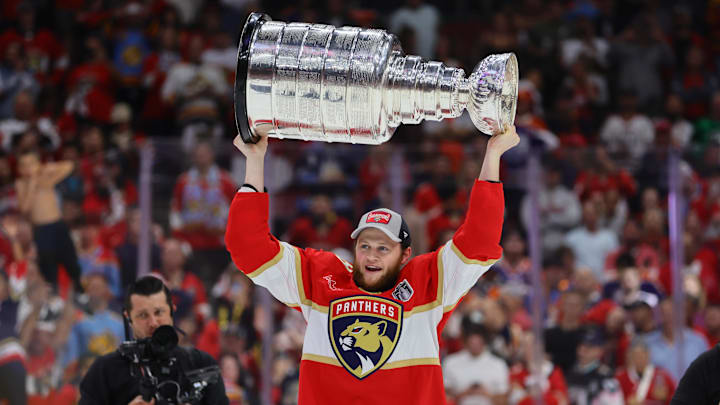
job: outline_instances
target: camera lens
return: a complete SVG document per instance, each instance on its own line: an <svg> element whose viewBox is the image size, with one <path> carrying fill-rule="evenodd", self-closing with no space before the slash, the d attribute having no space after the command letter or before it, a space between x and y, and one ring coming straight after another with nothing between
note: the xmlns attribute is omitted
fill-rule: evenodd
<svg viewBox="0 0 720 405"><path fill-rule="evenodd" d="M153 356L157 359L165 359L169 357L171 352L178 344L178 336L173 326L163 325L156 329L152 336L150 344Z"/></svg>

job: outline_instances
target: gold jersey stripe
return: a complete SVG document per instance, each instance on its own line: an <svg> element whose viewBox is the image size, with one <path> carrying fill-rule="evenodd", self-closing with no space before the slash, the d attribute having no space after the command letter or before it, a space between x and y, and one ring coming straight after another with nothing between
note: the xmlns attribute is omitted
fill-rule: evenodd
<svg viewBox="0 0 720 405"><path fill-rule="evenodd" d="M454 253L460 258L463 263L468 264L478 264L484 266L488 266L492 265L500 259L492 259L483 261L472 259L467 258L457 247L453 242L451 246Z"/></svg>
<svg viewBox="0 0 720 405"><path fill-rule="evenodd" d="M414 359L404 360L392 362L387 363L380 368L383 369L392 369L406 367L414 366L427 365L440 366L440 360L437 358L418 358Z"/></svg>
<svg viewBox="0 0 720 405"><path fill-rule="evenodd" d="M379 369L393 369L414 366L427 365L440 366L440 360L437 358L419 358L413 359L403 360L387 363ZM305 353L302 356L301 360L307 360L330 365L342 367L336 358L313 354Z"/></svg>
<svg viewBox="0 0 720 405"><path fill-rule="evenodd" d="M307 360L321 363L335 366L342 367L338 360L336 358L307 353L303 353L301 360Z"/></svg>
<svg viewBox="0 0 720 405"><path fill-rule="evenodd" d="M255 278L261 275L265 271L271 267L275 265L282 259L284 252L284 246L280 243L280 248L278 253L270 260L264 264L254 271L248 274L248 277Z"/></svg>

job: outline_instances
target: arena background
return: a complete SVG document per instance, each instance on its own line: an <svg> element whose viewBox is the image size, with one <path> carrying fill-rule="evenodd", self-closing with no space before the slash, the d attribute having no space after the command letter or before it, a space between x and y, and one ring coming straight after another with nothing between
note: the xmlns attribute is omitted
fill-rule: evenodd
<svg viewBox="0 0 720 405"><path fill-rule="evenodd" d="M247 1L157 0L134 1L72 0L3 1L0 13L0 224L1 302L0 337L17 339L25 352L2 350L12 339L0 340L0 366L14 360L25 362L28 404L72 404L78 399L78 382L95 357L112 350L121 342L120 299L125 287L136 275L156 271L169 281L177 306L176 323L188 333L180 344L197 346L219 359L232 404L294 404L304 326L302 316L276 302L232 266L221 242L229 200L243 180L244 159L230 143L235 134L232 104L237 35L250 11L264 11L277 20L313 22L389 29L399 37L406 52L469 70L489 53L516 52L521 76L516 123L522 144L504 156L502 174L506 196L506 217L503 238L504 257L469 293L450 320L441 340L442 359L466 349L461 330L483 325L488 349L506 366L494 371L508 388L498 403L570 403L565 376L573 372L578 345L600 348L600 360L617 379L628 404L637 392L632 377L645 352L658 371L647 397L667 404L679 377L693 359L720 339L720 1L366 0ZM458 119L400 127L389 142L378 147L271 140L266 172L273 233L298 246L330 249L351 260L350 230L364 210L384 205L403 213L410 225L416 255L434 249L449 238L462 220L470 186L479 169L487 137L476 131L466 114ZM31 223L18 210L15 188L17 156L35 149L45 161L74 161L76 169L57 188L64 218L70 228L82 271L86 295L68 299L68 277L50 285L41 277ZM472 376L489 373L461 363L447 374ZM448 377L449 402L456 403L459 383ZM8 325L7 308L15 308L17 321ZM543 367L532 371L532 359L547 359Z"/></svg>

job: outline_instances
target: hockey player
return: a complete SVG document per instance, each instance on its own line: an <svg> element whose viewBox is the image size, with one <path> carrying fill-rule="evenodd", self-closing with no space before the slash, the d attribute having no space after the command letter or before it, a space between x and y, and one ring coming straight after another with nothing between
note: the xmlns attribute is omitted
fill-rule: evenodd
<svg viewBox="0 0 720 405"><path fill-rule="evenodd" d="M302 312L307 324L300 369L299 400L300 405L349 404L400 404L437 405L446 403L439 357L439 336L449 316L459 301L502 254L499 244L504 214L504 193L499 178L500 156L519 142L515 127L507 127L504 132L489 138L481 172L472 189L465 221L450 240L438 250L412 258L409 229L399 213L383 208L373 210L363 215L351 236L354 240L354 263L349 263L327 251L297 248L274 237L268 226L268 194L263 192L263 172L267 141L264 135L257 144L245 144L238 135L233 143L247 157L245 182L231 204L225 239L234 263L257 284L266 288L281 302Z"/></svg>

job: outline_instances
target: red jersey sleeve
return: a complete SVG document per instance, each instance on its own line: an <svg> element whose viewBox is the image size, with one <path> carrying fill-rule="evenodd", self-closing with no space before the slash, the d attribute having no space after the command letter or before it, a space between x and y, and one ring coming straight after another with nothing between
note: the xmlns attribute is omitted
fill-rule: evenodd
<svg viewBox="0 0 720 405"><path fill-rule="evenodd" d="M236 266L251 278L253 282L268 289L275 298L289 306L299 308L301 303L308 303L311 298L311 289L307 274L303 274L303 259L305 252L285 242L281 242L271 234L268 223L269 215L269 199L267 193L251 192L237 192L231 204L225 236L226 245Z"/></svg>
<svg viewBox="0 0 720 405"><path fill-rule="evenodd" d="M502 249L499 244L502 230L504 215L504 197L503 184L476 180L471 193L469 206L465 221L453 237L453 243L461 254L467 259L483 261L500 259L502 253Z"/></svg>
<svg viewBox="0 0 720 405"><path fill-rule="evenodd" d="M477 281L502 255L502 249L499 244L502 230L504 211L504 197L502 184L482 181L476 181L472 190L467 214L465 220L452 239L442 247L440 253L441 261L440 272L443 285L443 295L442 299L444 307L453 307Z"/></svg>

